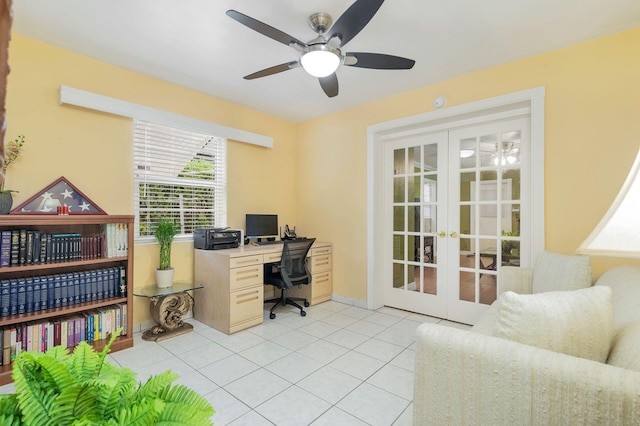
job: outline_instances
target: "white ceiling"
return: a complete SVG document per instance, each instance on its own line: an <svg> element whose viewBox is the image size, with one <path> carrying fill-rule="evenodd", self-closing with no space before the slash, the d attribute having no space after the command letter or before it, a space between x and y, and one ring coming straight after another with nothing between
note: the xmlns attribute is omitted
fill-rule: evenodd
<svg viewBox="0 0 640 426"><path fill-rule="evenodd" d="M181 0L13 0L13 32L69 50L296 122L354 106L471 72L640 26L640 0L387 0L366 27L344 47L342 51L385 53L414 59L417 63L412 70L383 71L342 66L337 72L341 92L336 98L327 98L316 79L305 73L301 68L250 81L241 77L258 70L297 59L297 51L247 28L225 15L226 10L235 9L304 41L309 41L316 36L306 22L308 15L320 11L329 13L335 21L354 1L350 0Z"/></svg>

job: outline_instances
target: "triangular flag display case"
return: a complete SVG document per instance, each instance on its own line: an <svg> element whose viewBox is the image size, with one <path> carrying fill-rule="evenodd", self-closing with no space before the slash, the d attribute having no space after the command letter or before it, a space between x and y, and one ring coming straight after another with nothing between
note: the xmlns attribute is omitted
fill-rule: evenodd
<svg viewBox="0 0 640 426"><path fill-rule="evenodd" d="M9 214L26 214L30 215L39 214L46 214L53 215L57 214L57 206L68 206L68 214L73 215L103 215L107 213L85 195L75 186L62 176L21 204L12 210Z"/></svg>

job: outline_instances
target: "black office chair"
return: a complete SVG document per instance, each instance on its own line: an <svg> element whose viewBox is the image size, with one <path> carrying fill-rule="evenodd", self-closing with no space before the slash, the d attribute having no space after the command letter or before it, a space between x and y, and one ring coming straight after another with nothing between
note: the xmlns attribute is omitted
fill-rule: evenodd
<svg viewBox="0 0 640 426"><path fill-rule="evenodd" d="M306 285L311 283L311 274L306 263L306 258L311 246L316 238L284 240L284 244L280 264L273 263L264 265L264 280L265 284L273 285L281 290L281 297L267 300L263 303L270 303L277 302L270 308L270 319L277 317L273 311L279 306L291 305L300 309L300 315L305 317L306 311L295 301L304 301L304 308L309 306L308 300L301 298L287 297L287 291L295 286Z"/></svg>

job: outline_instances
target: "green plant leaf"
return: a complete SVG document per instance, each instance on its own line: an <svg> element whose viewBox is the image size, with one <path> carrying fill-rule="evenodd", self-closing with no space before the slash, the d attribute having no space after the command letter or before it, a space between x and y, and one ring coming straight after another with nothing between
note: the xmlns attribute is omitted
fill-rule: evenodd
<svg viewBox="0 0 640 426"><path fill-rule="evenodd" d="M180 405L185 405L196 410L201 411L208 417L212 416L215 412L208 401L195 391L183 385L176 385L172 387L164 389L160 394L160 396L164 401L169 402L177 403Z"/></svg>
<svg viewBox="0 0 640 426"><path fill-rule="evenodd" d="M97 376L97 369L99 358L90 345L85 342L82 342L76 346L73 353L70 357L69 362L69 370L78 381L84 382Z"/></svg>
<svg viewBox="0 0 640 426"><path fill-rule="evenodd" d="M144 384L142 384L138 390L138 396L139 400L146 398L156 398L162 391L170 386L172 382L176 380L179 376L169 371L167 371L162 373L155 376L151 376Z"/></svg>
<svg viewBox="0 0 640 426"><path fill-rule="evenodd" d="M152 400L143 401L143 402L121 410L116 414L115 419L119 425L134 426L146 426L155 424L155 419L160 411L164 408L164 402L159 399L154 399Z"/></svg>
<svg viewBox="0 0 640 426"><path fill-rule="evenodd" d="M96 410L95 403L97 396L101 391L100 387L95 387L84 384L77 384L63 390L58 396L54 404L54 408L50 414L50 418L51 424L60 425L69 425L74 419L78 418L99 419Z"/></svg>

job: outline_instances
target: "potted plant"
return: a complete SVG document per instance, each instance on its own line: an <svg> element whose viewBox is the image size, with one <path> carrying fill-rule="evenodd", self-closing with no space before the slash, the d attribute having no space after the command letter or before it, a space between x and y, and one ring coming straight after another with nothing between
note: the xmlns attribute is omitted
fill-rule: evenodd
<svg viewBox="0 0 640 426"><path fill-rule="evenodd" d="M197 393L183 385L171 385L179 377L169 371L150 378L144 383L137 383L134 371L112 365L105 359L112 344L120 333L122 328L115 333L102 351L98 354L87 342L82 342L71 352L64 346L51 347L46 353L32 352L20 352L15 359L12 372L16 390L15 394L0 395L0 424L9 426L30 425L145 425L160 424L183 425L212 425L210 418L215 413L210 403Z"/></svg>
<svg viewBox="0 0 640 426"><path fill-rule="evenodd" d="M158 222L154 234L160 246L159 259L159 266L156 271L156 285L161 288L171 287L173 282L174 269L171 265L171 251L173 239L178 232L178 228L173 220L165 217L161 217Z"/></svg>
<svg viewBox="0 0 640 426"><path fill-rule="evenodd" d="M25 141L25 137L23 135L19 135L16 139L6 142L4 149L4 161L2 167L2 178L0 184L0 214L8 214L11 210L13 201L12 196L12 192L17 192L19 191L5 189L6 172L9 165L10 165L19 157L22 152Z"/></svg>

